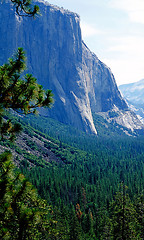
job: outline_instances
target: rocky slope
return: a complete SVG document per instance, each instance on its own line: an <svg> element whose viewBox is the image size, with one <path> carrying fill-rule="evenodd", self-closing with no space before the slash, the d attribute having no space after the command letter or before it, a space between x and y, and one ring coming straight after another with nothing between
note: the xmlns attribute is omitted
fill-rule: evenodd
<svg viewBox="0 0 144 240"><path fill-rule="evenodd" d="M43 166L43 160L48 165L51 163L59 163L61 160L58 158L56 156L51 150L46 147L45 148L45 143L50 142L50 141L43 137L39 136L39 135L34 133L35 135L36 136L32 136L27 133L23 133L23 131L17 138L17 139L14 146L13 147L5 144L6 145L1 145L0 143L0 154L5 151L8 150L10 150L11 151L13 155L13 159L17 166L18 166L25 160L27 160L30 166L37 166L35 165L39 162L41 162L41 166Z"/></svg>
<svg viewBox="0 0 144 240"><path fill-rule="evenodd" d="M0 53L0 64L3 64L12 54L18 47L23 47L26 51L27 55L28 71L33 73L38 80L38 82L46 88L52 89L54 94L55 102L54 107L50 110L41 109L41 114L54 118L66 124L69 124L86 132L97 134L97 131L94 124L92 114L99 113L103 113L104 117L110 111L119 113L119 119L123 118L121 115L123 110L127 117L126 121L117 121L121 124L126 127L130 127L131 130L142 128L141 124L137 119L137 123L133 125L132 122L136 122L136 117L128 111L128 107L125 101L122 97L118 89L113 75L110 69L98 59L96 55L89 50L82 40L80 25L80 18L77 14L42 1L40 1L35 3L40 6L42 16L34 20L30 18L22 18L17 16L14 8L9 2L0 4Z"/></svg>

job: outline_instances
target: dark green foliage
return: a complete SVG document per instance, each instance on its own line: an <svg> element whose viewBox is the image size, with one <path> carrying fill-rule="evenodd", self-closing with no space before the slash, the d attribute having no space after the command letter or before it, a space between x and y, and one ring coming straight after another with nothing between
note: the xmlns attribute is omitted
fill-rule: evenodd
<svg viewBox="0 0 144 240"><path fill-rule="evenodd" d="M51 239L51 236L54 236L53 231L55 230L51 226L52 221L50 219L50 209L46 202L38 197L38 195L36 191L32 185L23 175L19 173L15 174L14 171L14 166L11 160L11 152L6 152L0 155L0 239L15 239L19 240L26 239Z"/></svg>
<svg viewBox="0 0 144 240"><path fill-rule="evenodd" d="M135 198L134 203L136 212L137 220L138 224L137 226L137 230L139 233L139 237L140 235L141 239L144 239L144 196L142 192L141 194L140 194Z"/></svg>
<svg viewBox="0 0 144 240"><path fill-rule="evenodd" d="M67 239L70 234L71 234L73 226L69 213L73 209L73 214L75 209L77 219L79 235L79 239L119 239L119 236L122 236L122 226L123 218L119 216L121 215L123 210L122 206L122 196L125 196L126 200L126 210L124 213L124 221L125 225L124 232L127 240L130 236L133 239L142 239L142 233L143 225L142 217L138 217L138 212L142 212L142 200L135 200L135 196L143 191L144 185L144 162L143 158L144 146L144 142L143 138L139 138L135 139L131 138L112 139L106 139L102 142L103 140L91 137L91 151L87 152L87 145L85 148L86 137L83 145L83 141L79 139L76 143L79 148L79 141L81 141L81 149L86 148L86 151L83 151L78 148L75 148L58 140L52 138L28 126L27 131L32 136L40 133L39 138L44 142L45 147L54 153L61 161L54 164L32 167L30 171L25 167L21 169L31 180L34 185L38 188L39 193L43 198L47 199L50 204L57 209L59 213L54 217L58 219L57 228L62 236ZM122 190L117 188L122 181L128 186L127 193L122 195ZM77 204L80 205L81 218L77 212ZM64 221L66 224L66 228L62 228ZM65 216L64 219L62 218L63 212L65 212ZM76 220L74 216L73 220Z"/></svg>
<svg viewBox="0 0 144 240"><path fill-rule="evenodd" d="M11 152L6 152L0 155L0 239L14 239L18 240L27 239L31 239L94 240L103 240L107 239L111 240L144 239L144 216L143 212L144 204L143 192L144 186L144 138L123 138L123 132L116 129L113 124L109 124L101 117L97 115L94 116L95 125L101 138L87 135L79 131L50 119L42 117L38 118L30 117L20 118L14 113L15 117L9 115L9 109L15 110L21 114L35 113L37 107L41 107L50 106L52 102L52 95L50 90L44 91L42 87L36 83L36 79L30 74L22 75L25 68L25 54L20 47L17 52L7 63L0 67L0 118L1 146L11 148L17 155L15 159L19 167L19 169L23 174L17 173L11 160ZM39 10L37 6L32 6L30 1L10 0L15 4L17 14L21 16L35 16ZM32 151L28 152L15 144L10 143L7 139L14 140L16 136L21 130L21 124L26 135L24 140L26 144ZM50 151L56 159L49 161L44 159L47 151L47 158ZM43 147L39 147L37 143L33 141L33 137L42 141ZM37 187L39 195L46 200L42 200L38 195L32 184L26 178L26 177ZM115 117L111 111L110 118ZM125 185L128 186L127 192ZM120 184L121 188L117 189Z"/></svg>
<svg viewBox="0 0 144 240"><path fill-rule="evenodd" d="M25 68L25 54L22 48L18 48L18 50L16 54L15 54L13 58L9 59L9 63L4 65L0 67L0 83L1 87L0 94L0 103L1 109L5 108L8 109L12 108L12 109L21 111L25 113L28 113L35 112L36 107L47 106L49 107L53 101L51 92L49 89L46 93L43 89L42 86L36 83L36 79L30 74L26 74L23 78L20 78L20 74L22 73Z"/></svg>
<svg viewBox="0 0 144 240"><path fill-rule="evenodd" d="M0 67L0 87L1 85L0 92L0 130L2 138L5 136L10 138L10 140L14 140L16 134L20 132L21 130L20 124L16 122L13 124L10 119L6 120L5 115L6 117L6 110L12 109L26 114L31 113L35 113L37 107L50 107L53 101L52 94L50 90L45 91L41 85L37 84L36 80L31 74L27 74L21 78L21 75L26 67L25 62L25 54L22 48L18 48L18 50L14 56L10 58L8 63Z"/></svg>
<svg viewBox="0 0 144 240"><path fill-rule="evenodd" d="M138 236L137 232L136 234L136 229L138 224L137 221L135 208L126 192L126 188L123 183L120 188L120 190L116 195L114 200L111 204L110 210L111 214L110 219L111 217L112 225L112 233L113 239L121 239L125 240L132 239L140 239Z"/></svg>
<svg viewBox="0 0 144 240"><path fill-rule="evenodd" d="M54 227L54 222L51 220L49 207L44 200L40 199L36 191L30 182L20 173L15 174L14 170L14 166L12 162L12 154L7 151L0 155L0 239L14 239L18 240L39 239L56 239L57 232ZM30 74L26 74L25 76L21 76L26 67L25 62L25 54L22 48L18 48L18 50L14 56L10 58L8 63L0 67L0 131L2 144L11 146L13 149L14 145L8 144L7 139L11 141L15 140L16 136L22 129L20 123L11 121L8 115L8 111L11 109L27 114L28 113L35 113L37 107L50 107L53 101L51 90L43 90L42 86L36 83L36 79ZM17 14L21 16L35 16L39 11L38 5L32 6L31 0L19 1L21 0L10 0L15 5ZM28 164L23 160L22 165L28 168ZM6 140L4 143L4 137ZM17 156L17 162L19 159Z"/></svg>
<svg viewBox="0 0 144 240"><path fill-rule="evenodd" d="M70 218L71 220L69 234L69 239L72 240L78 240L82 239L81 236L81 227L79 223L78 219L76 215L75 209L72 207L72 209L70 211Z"/></svg>
<svg viewBox="0 0 144 240"><path fill-rule="evenodd" d="M78 239L97 239L101 240L108 239L118 239L122 234L123 229L127 240L130 236L133 239L143 239L143 199L141 194L144 188L144 162L143 158L144 148L144 142L143 138L132 139L134 138L108 139L103 140L96 138L92 138L90 143L90 138L84 138L84 144L82 138L74 142L77 147L73 147L49 136L33 128L28 124L22 121L23 118L19 118L25 133L32 139L33 137L39 139L48 150L54 153L58 160L57 162L46 162L43 157L40 158L19 148L15 144L12 146L18 153L23 155L24 159L20 164L20 169L30 180L37 188L42 198L46 199L53 209L52 218L54 222L52 228L57 230L57 239L68 239L78 232ZM28 139L25 134L25 141L31 149L40 152L41 150L41 157L44 153L34 141ZM128 187L127 192L122 195L123 191L118 189L119 184L123 181ZM122 216L123 211L122 198L124 195L127 202L125 206L126 210ZM20 122L16 114L14 120L11 116L12 121ZM91 144L91 151L87 151L87 144ZM125 228L122 227L124 217ZM74 233L74 225L77 226ZM79 144L82 146L79 150ZM85 151L80 149L86 149Z"/></svg>
<svg viewBox="0 0 144 240"><path fill-rule="evenodd" d="M38 13L39 15L39 7L36 5L33 6L31 2L31 0L11 0L11 2L15 5L17 14L20 16L24 16L35 17Z"/></svg>

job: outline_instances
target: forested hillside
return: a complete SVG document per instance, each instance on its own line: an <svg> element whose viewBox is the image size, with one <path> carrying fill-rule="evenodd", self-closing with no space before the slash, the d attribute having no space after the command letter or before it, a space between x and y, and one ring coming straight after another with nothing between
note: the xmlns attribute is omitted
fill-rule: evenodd
<svg viewBox="0 0 144 240"><path fill-rule="evenodd" d="M90 135L56 121L48 118L32 116L38 107L50 107L53 101L51 90L44 90L42 86L38 84L35 78L30 74L23 75L25 67L25 54L22 48L18 48L17 52L8 62L0 66L0 169L0 239L5 240L73 240L127 240L131 239L136 240L144 240L144 234L144 137L138 137L124 136L123 132L115 127L107 122L99 116L95 115L94 120L98 130L101 134L100 136ZM19 1L13 0L18 15L35 16L38 12L38 6L31 7L31 1ZM29 117L24 115L29 114ZM109 130L107 130L109 124Z"/></svg>
<svg viewBox="0 0 144 240"><path fill-rule="evenodd" d="M23 133L14 144L3 141L3 147L11 148L15 158L15 163L19 169L38 190L39 195L46 200L51 209L49 218L56 223L52 225L52 230L57 232L57 236L53 235L46 238L49 239L131 239L143 239L143 210L144 198L143 194L144 184L144 138L125 137L117 138L109 137L101 138L77 134L75 140L73 137L68 141L67 135L73 134L72 129L62 134L63 141L60 140L60 134L57 139L50 136L39 130L37 121L37 130L30 125L30 119L25 119L16 115L13 120L22 124L23 128ZM56 122L49 122L49 131L52 132Z"/></svg>

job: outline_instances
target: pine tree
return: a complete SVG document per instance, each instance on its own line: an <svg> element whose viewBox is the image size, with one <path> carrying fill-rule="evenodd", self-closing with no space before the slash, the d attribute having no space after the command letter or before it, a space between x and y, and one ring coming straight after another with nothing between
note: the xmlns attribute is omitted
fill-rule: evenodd
<svg viewBox="0 0 144 240"><path fill-rule="evenodd" d="M50 217L50 208L45 201L39 198L37 192L29 181L20 173L14 174L14 164L12 163L11 156L12 156L10 152L5 152L0 155L0 239L15 239L19 240L28 239L50 239L55 236L55 230L52 224Z"/></svg>
<svg viewBox="0 0 144 240"><path fill-rule="evenodd" d="M19 240L28 239L53 239L55 230L51 225L49 217L49 208L45 201L39 198L36 191L33 187L21 173L15 175L14 170L14 166L12 162L12 154L9 152L5 152L0 155L0 239L15 239ZM14 56L8 60L9 62L0 67L0 133L2 139L7 138L11 141L15 139L17 133L21 132L21 127L19 123L12 123L11 119L6 120L6 112L12 109L18 112L26 114L31 113L35 113L38 107L50 107L53 101L52 94L50 90L45 91L41 85L37 84L36 79L30 74L22 75L26 67L25 60L25 53L22 48L18 48L18 49ZM15 5L17 14L21 16L35 16L38 12L40 8L31 5L31 0L11 0Z"/></svg>
<svg viewBox="0 0 144 240"><path fill-rule="evenodd" d="M141 239L144 239L144 194L140 194L142 195L137 196L134 202L134 203L136 210L138 223L137 224L137 230L140 234Z"/></svg>
<svg viewBox="0 0 144 240"><path fill-rule="evenodd" d="M124 240L135 239L139 239L136 233L136 224L137 226L136 212L134 206L131 201L127 193L126 194L127 188L123 183L122 183L120 187L120 191L116 194L115 198L111 204L110 210L112 215L111 214L112 226L112 234L113 238L111 239L119 239Z"/></svg>
<svg viewBox="0 0 144 240"><path fill-rule="evenodd" d="M21 113L27 114L36 112L36 108L41 107L50 107L53 102L52 93L50 90L45 91L41 85L37 84L36 80L31 74L27 74L21 78L21 75L26 67L25 60L25 54L22 48L18 48L18 50L12 58L10 58L8 63L0 67L0 87L1 85L0 92L0 129L1 137L3 138L6 136L12 140L16 137L14 136L21 131L21 127L19 123L12 124L9 118L7 121L4 117L6 111L12 109Z"/></svg>
<svg viewBox="0 0 144 240"><path fill-rule="evenodd" d="M70 228L69 231L69 240L79 240L83 239L81 237L81 227L77 217L76 214L74 207L72 205L72 207L69 218L70 219L69 228Z"/></svg>
<svg viewBox="0 0 144 240"><path fill-rule="evenodd" d="M92 213L90 209L89 209L87 214L84 215L82 219L82 225L83 231L85 234L85 239L96 239L96 237L94 233L94 222Z"/></svg>
<svg viewBox="0 0 144 240"><path fill-rule="evenodd" d="M32 5L32 4L31 0L11 0L11 2L15 5L17 14L20 16L24 16L35 17L38 13L39 15L39 7L36 5Z"/></svg>

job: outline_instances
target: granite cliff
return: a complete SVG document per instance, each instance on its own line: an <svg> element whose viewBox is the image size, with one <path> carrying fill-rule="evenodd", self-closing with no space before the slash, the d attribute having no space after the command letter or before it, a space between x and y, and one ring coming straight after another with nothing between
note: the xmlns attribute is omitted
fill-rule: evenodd
<svg viewBox="0 0 144 240"><path fill-rule="evenodd" d="M129 112L128 107L125 101L122 97L118 89L113 75L110 69L105 64L101 62L95 54L91 52L82 40L80 25L80 18L77 14L50 4L44 1L35 2L40 8L42 16L37 18L34 20L30 18L23 18L16 15L15 10L9 1L0 5L0 65L7 61L7 60L19 46L25 49L27 57L28 71L32 73L45 88L51 89L54 94L55 102L54 107L50 110L41 109L41 114L54 118L66 124L69 124L86 132L98 134L93 121L93 114L102 114L107 120L107 113L112 111L119 113L119 118L121 119L126 115L126 121L118 121L119 124L129 128L130 125L131 130L143 128L141 124L134 115ZM134 125L130 124L135 121ZM114 119L117 123L117 118Z"/></svg>

